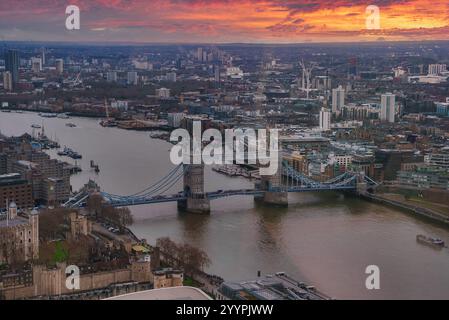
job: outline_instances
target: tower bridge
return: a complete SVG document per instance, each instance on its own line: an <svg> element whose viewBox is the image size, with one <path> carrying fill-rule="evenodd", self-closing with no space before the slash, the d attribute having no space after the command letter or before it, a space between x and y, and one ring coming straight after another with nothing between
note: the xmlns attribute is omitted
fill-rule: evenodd
<svg viewBox="0 0 449 320"><path fill-rule="evenodd" d="M98 186L91 182L62 206L70 208L82 207L86 205L89 195L95 192L99 192L103 198L105 203L111 206L118 207L169 202L177 202L179 210L195 213L208 213L210 209L210 201L215 199L236 196L254 196L260 198L264 204L288 206L288 193L299 192L344 191L350 191L360 194L366 193L368 189L376 187L377 183L361 172L346 172L332 179L322 182L314 180L297 171L285 161L282 161L276 174L271 176L261 176L261 183L250 189L219 190L207 193L204 189L204 165L179 164L157 182L139 192L129 195L116 195L105 192L100 192ZM181 180L183 181L183 190L173 194L166 194Z"/></svg>

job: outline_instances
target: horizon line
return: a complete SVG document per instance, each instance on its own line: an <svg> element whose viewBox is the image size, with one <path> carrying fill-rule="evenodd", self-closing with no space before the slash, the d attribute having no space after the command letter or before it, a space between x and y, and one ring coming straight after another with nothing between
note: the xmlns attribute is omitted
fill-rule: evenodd
<svg viewBox="0 0 449 320"><path fill-rule="evenodd" d="M95 46L114 45L131 45L135 46L154 45L210 45L224 46L228 45L267 46L284 46L307 45L322 45L361 44L371 44L390 43L394 44L405 43L420 43L445 42L449 43L449 39L435 39L431 40L377 40L355 41L325 41L315 42L311 41L299 42L277 43L273 42L149 42L127 41L101 41L103 42L95 41L73 41L41 40L1 40L0 43L31 43L39 44L44 43L74 45L79 44L77 45L87 44Z"/></svg>

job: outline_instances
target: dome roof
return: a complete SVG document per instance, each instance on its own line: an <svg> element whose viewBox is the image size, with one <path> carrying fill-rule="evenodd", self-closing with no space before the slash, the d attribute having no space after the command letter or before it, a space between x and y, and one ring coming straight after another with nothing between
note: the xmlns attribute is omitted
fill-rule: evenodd
<svg viewBox="0 0 449 320"><path fill-rule="evenodd" d="M35 207L30 213L32 215L38 215L39 212L38 211Z"/></svg>
<svg viewBox="0 0 449 320"><path fill-rule="evenodd" d="M15 202L13 201L9 204L9 208L17 208L17 206Z"/></svg>

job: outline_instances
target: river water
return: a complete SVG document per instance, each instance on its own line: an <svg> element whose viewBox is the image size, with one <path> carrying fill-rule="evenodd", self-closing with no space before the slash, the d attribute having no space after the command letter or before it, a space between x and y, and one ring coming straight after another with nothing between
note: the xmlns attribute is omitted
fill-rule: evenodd
<svg viewBox="0 0 449 320"><path fill-rule="evenodd" d="M210 215L197 215L178 213L175 203L131 207L136 222L131 228L136 234L153 244L158 237L167 236L177 241L185 241L204 249L213 261L207 271L217 274L230 281L254 279L259 269L263 274L284 271L296 278L315 286L329 295L338 299L449 299L449 249L438 250L416 243L416 234L422 234L439 237L449 243L449 229L438 224L427 221L393 209L336 193L304 193L289 195L289 207L284 209L256 205L251 197L234 197L216 200L212 202ZM151 139L148 132L137 132L101 127L96 119L72 118L67 120L54 118L44 119L33 113L2 113L0 115L0 132L7 135L19 135L25 132L32 133L31 123L43 125L47 136L57 139L62 146L66 145L81 153L84 158L77 163L83 167L83 172L71 177L71 182L75 191L90 179L95 180L105 192L125 195L135 193L154 183L173 167L168 156L171 145L164 141ZM248 188L252 186L251 182L242 178L232 178L221 175L206 167L206 189L210 191L219 189ZM380 290L367 290L365 286L365 268L369 265L377 265L380 269ZM97 175L89 167L90 159L99 164L101 172ZM169 191L174 194L183 188L179 184ZM69 121L78 126L73 129L64 125ZM56 157L56 151L48 151L51 155ZM62 158L66 161L74 163L72 159Z"/></svg>

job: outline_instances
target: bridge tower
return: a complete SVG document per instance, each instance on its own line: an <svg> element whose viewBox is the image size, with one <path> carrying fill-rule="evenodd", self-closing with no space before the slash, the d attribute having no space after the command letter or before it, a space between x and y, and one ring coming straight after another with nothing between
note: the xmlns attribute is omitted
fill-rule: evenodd
<svg viewBox="0 0 449 320"><path fill-rule="evenodd" d="M356 193L360 195L366 193L367 191L368 186L365 180L365 173L362 171L357 174L356 185Z"/></svg>
<svg viewBox="0 0 449 320"><path fill-rule="evenodd" d="M261 189L264 190L263 201L266 204L280 206L288 206L288 194L287 187L283 186L282 181L282 175L283 171L282 166L283 161L282 156L282 145L279 140L278 155L278 169L275 175L269 176L265 175L261 175Z"/></svg>
<svg viewBox="0 0 449 320"><path fill-rule="evenodd" d="M210 201L207 197L204 191L204 164L189 164L191 165L184 164L184 174L183 178L184 192L187 198L186 200L178 200L178 208L181 210L193 213L210 213Z"/></svg>

